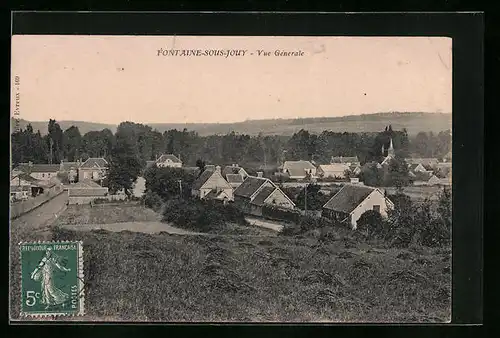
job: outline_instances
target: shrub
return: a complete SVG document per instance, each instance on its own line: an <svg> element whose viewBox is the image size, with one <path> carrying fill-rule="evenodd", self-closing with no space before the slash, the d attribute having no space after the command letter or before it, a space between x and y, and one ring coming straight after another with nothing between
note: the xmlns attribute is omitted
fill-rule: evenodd
<svg viewBox="0 0 500 338"><path fill-rule="evenodd" d="M161 207L163 202L161 197L156 193L155 192L147 191L145 195L143 197L145 206L152 209L158 211Z"/></svg>
<svg viewBox="0 0 500 338"><path fill-rule="evenodd" d="M186 199L171 199L166 202L163 214L163 220L167 222L171 222L180 227L202 232L208 232L222 228L227 223L247 224L243 213L233 205L225 205L212 201L207 201L196 199L184 200Z"/></svg>
<svg viewBox="0 0 500 338"><path fill-rule="evenodd" d="M383 234L384 230L384 221L381 214L374 210L366 210L360 217L357 222L357 227L359 231L367 235L371 238L375 237L379 237Z"/></svg>

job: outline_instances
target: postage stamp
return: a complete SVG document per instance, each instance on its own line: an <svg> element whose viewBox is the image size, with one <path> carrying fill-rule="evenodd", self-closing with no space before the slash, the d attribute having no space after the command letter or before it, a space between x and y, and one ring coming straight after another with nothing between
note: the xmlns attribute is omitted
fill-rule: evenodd
<svg viewBox="0 0 500 338"><path fill-rule="evenodd" d="M21 271L21 316L76 316L84 314L83 252L82 241L55 241L53 242L19 242L20 249Z"/></svg>

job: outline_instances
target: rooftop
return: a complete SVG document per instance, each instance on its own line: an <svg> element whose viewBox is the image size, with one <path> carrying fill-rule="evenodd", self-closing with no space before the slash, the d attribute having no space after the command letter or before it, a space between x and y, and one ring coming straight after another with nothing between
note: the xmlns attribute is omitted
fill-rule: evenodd
<svg viewBox="0 0 500 338"><path fill-rule="evenodd" d="M365 199L376 189L371 187L361 185L349 184L345 184L323 207L323 208L341 212L349 214Z"/></svg>

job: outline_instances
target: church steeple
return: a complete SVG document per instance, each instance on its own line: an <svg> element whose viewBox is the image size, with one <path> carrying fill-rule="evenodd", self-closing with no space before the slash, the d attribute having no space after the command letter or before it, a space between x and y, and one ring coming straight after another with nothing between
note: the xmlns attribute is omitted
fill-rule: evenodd
<svg viewBox="0 0 500 338"><path fill-rule="evenodd" d="M390 144L388 150L388 155L392 155L393 156L395 155L395 151L394 150L392 138L390 140Z"/></svg>

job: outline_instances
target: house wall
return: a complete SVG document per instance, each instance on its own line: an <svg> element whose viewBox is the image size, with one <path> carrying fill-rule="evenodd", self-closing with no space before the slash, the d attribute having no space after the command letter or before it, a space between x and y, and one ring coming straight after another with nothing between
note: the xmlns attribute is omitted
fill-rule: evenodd
<svg viewBox="0 0 500 338"><path fill-rule="evenodd" d="M61 185L57 185L47 190L44 193L32 199L25 201L11 204L10 209L10 219L14 219L34 209L55 197L62 193L64 191Z"/></svg>
<svg viewBox="0 0 500 338"><path fill-rule="evenodd" d="M229 197L232 201L233 199L233 190L232 188L222 176L217 174L218 173L214 173L205 183L200 190L201 193L199 197L202 198L209 192L214 189L220 189L224 191Z"/></svg>
<svg viewBox="0 0 500 338"><path fill-rule="evenodd" d="M356 224L361 215L368 210L373 210L373 205L380 205L380 213L383 217L387 217L387 212L389 208L385 196L381 193L379 191L375 190L362 202L351 212L351 224L354 230L356 228Z"/></svg>
<svg viewBox="0 0 500 338"><path fill-rule="evenodd" d="M96 180L103 178L105 174L105 170L101 169L80 169L79 172L79 180L85 179Z"/></svg>
<svg viewBox="0 0 500 338"><path fill-rule="evenodd" d="M276 189L265 201L265 203L275 205L286 208L291 209L295 208L294 207L294 206L290 200L278 189Z"/></svg>
<svg viewBox="0 0 500 338"><path fill-rule="evenodd" d="M31 183L25 180L20 178L21 177L17 177L13 179L12 179L10 183L10 186L31 186Z"/></svg>
<svg viewBox="0 0 500 338"><path fill-rule="evenodd" d="M44 173L38 172L33 172L29 175L32 177L39 180L49 180L52 178L57 176L57 172L42 172Z"/></svg>
<svg viewBox="0 0 500 338"><path fill-rule="evenodd" d="M250 204L250 212L248 212L252 215L258 216L262 216L262 208L263 207Z"/></svg>

